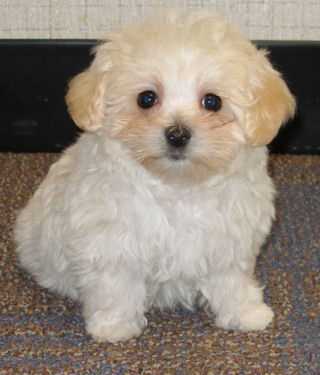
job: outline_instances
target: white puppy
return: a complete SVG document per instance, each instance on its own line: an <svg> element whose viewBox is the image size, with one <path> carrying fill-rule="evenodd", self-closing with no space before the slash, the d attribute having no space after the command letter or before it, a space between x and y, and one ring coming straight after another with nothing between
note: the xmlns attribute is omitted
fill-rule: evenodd
<svg viewBox="0 0 320 375"><path fill-rule="evenodd" d="M113 342L139 335L147 323L145 313L150 307L171 308L178 304L191 308L200 299L206 302L216 317L216 324L227 329L254 330L264 329L272 320L272 310L264 304L262 289L254 279L255 262L261 246L269 232L274 214L274 187L267 173L267 152L265 146L274 138L281 124L294 114L295 102L285 83L267 60L265 51L259 51L234 28L216 14L178 15L171 13L157 20L147 21L110 35L107 41L97 47L94 61L88 69L73 79L66 98L70 113L77 125L87 131L51 168L46 178L18 218L15 234L19 258L23 267L32 273L41 286L82 301L87 330L96 340Z"/></svg>

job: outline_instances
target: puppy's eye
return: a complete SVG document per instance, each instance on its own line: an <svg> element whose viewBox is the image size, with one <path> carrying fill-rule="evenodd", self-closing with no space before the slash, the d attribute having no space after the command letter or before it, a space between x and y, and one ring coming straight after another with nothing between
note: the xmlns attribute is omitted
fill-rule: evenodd
<svg viewBox="0 0 320 375"><path fill-rule="evenodd" d="M222 101L220 97L214 94L210 93L207 93L202 99L201 103L202 107L209 111L213 111L216 112L220 110L222 106Z"/></svg>
<svg viewBox="0 0 320 375"><path fill-rule="evenodd" d="M138 106L144 109L148 109L155 105L156 104L158 100L157 94L153 91L152 90L148 90L140 93L137 98L137 102Z"/></svg>

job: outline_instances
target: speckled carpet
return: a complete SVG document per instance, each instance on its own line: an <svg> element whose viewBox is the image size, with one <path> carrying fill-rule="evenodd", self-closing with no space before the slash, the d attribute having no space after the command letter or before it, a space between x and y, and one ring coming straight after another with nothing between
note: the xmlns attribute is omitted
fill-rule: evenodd
<svg viewBox="0 0 320 375"><path fill-rule="evenodd" d="M216 328L212 320L201 310L192 313L184 310L163 313L153 312L148 314L149 325L141 337L116 345L96 343L86 335L79 305L67 299L62 298L38 287L29 276L17 268L12 239L12 229L17 210L23 206L46 173L50 164L58 157L53 154L0 154L0 374L102 374L153 374L250 375L269 374L278 375L295 374L320 375L320 165L320 156L272 156L270 167L279 191L277 202L278 214L272 233L259 260L257 272L259 278L264 283L266 299L276 313L274 324L263 332L251 333L227 332Z"/></svg>

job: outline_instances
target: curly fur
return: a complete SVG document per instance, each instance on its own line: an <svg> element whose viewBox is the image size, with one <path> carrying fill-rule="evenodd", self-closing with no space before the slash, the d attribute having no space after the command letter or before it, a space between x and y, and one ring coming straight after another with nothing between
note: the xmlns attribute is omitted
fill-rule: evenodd
<svg viewBox="0 0 320 375"><path fill-rule="evenodd" d="M233 27L229 25L218 15L177 15L172 13L159 20L146 21L109 36L108 41L99 45L93 62L89 68L71 81L67 99L70 112L78 126L88 131L52 166L47 176L18 218L15 233L18 254L22 266L32 273L40 285L82 302L88 332L98 341L118 341L139 335L147 323L144 314L152 306L171 308L178 304L191 308L200 300L205 301L215 315L217 325L228 329L253 330L265 328L272 321L273 313L264 303L262 289L254 279L255 260L270 230L274 213L274 186L267 172L267 152L265 146L276 134L281 124L294 114L294 100L285 83L267 60L265 52L259 51ZM192 138L184 160L170 160L163 130L177 121L187 125L192 131ZM198 104L206 92L217 92L224 101L220 112L209 113ZM159 101L155 107L147 111L137 107L136 98L139 92L151 89L158 93Z"/></svg>

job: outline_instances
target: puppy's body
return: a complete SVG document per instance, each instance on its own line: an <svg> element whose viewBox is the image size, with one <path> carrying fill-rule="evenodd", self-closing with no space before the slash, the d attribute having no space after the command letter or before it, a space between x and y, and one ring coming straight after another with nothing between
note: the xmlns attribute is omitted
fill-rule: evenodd
<svg viewBox="0 0 320 375"><path fill-rule="evenodd" d="M235 89L225 96L223 107L209 113L195 104L207 90L211 91L210 78L203 84L193 58L188 60L191 65L185 71L185 63L179 71L181 56L168 56L171 66L152 68L152 74L141 71L136 76L138 82L131 82L127 72L138 67L147 47L144 45L133 52L123 46L123 61L109 78L110 94L104 92L104 86L96 91L101 82L95 78L115 63L104 59L105 47L101 46L90 73L83 73L71 88L75 93L68 101L72 114L78 100L81 105L74 117L81 124L94 132L82 136L51 168L49 174L27 206L19 216L16 229L17 249L22 265L31 272L42 286L79 300L83 303L88 332L98 340L118 341L138 335L146 324L145 313L151 306L172 307L179 303L191 309L200 295L216 315L216 321L219 326L246 330L263 328L272 320L273 312L263 303L262 290L254 280L254 266L259 250L269 231L274 213L274 187L266 171L267 152L261 140L270 138L273 126L258 132L257 122L271 119L280 123L293 107L293 101L286 87L265 59L261 60L277 85L272 85L273 97L267 103L272 105L276 92L283 108L285 99L289 102L287 111L275 106L273 115L263 113L266 99L261 99L263 115L260 120L255 108L248 110L243 102L236 103ZM152 109L138 109L134 99L139 92L151 88L156 91L159 98ZM166 128L179 118L179 129L188 129L188 145L170 143ZM84 101L95 99L90 108L95 114L103 107L107 109L94 120L84 110ZM205 61L207 50L196 51L196 61L201 55ZM82 86L91 92L89 100L81 94ZM261 89L259 81L252 79L246 84L256 86ZM255 115L254 130L245 128ZM190 37L188 33L183 49L185 55ZM243 42L255 59L254 49ZM217 60L227 51L222 48ZM127 87L129 94L122 93L123 87ZM178 41L182 43L180 31ZM233 63L228 56L226 62ZM253 147L255 141L261 145ZM239 44L236 39L234 49ZM237 95L242 92L240 86Z"/></svg>
<svg viewBox="0 0 320 375"><path fill-rule="evenodd" d="M266 152L264 148L244 150L232 164L227 174L214 176L201 185L168 185L155 178L129 157L121 145L115 141L101 142L101 138L92 134L82 136L78 143L67 151L61 159L51 167L49 174L19 218L16 236L22 245L18 249L22 263L36 278L41 285L73 298L88 298L92 292L91 287L108 275L112 275L104 287L110 289L112 300L102 301L108 309L125 308L128 315L135 314L135 308L141 314L152 305L162 307L173 307L177 302L191 308L199 292L210 299L210 283L214 289L216 304L228 290L226 283L235 283L234 288L238 289L242 276L253 277L254 263L261 244L269 231L274 212L273 201L273 185L266 172ZM238 309L241 304L235 289L230 310ZM101 305L100 297L95 303L96 295L87 310L95 309L96 302ZM118 284L125 274L129 280L123 285ZM123 307L122 298L132 295ZM240 322L230 322L236 328L241 328ZM256 321L257 325L265 325L264 321Z"/></svg>

